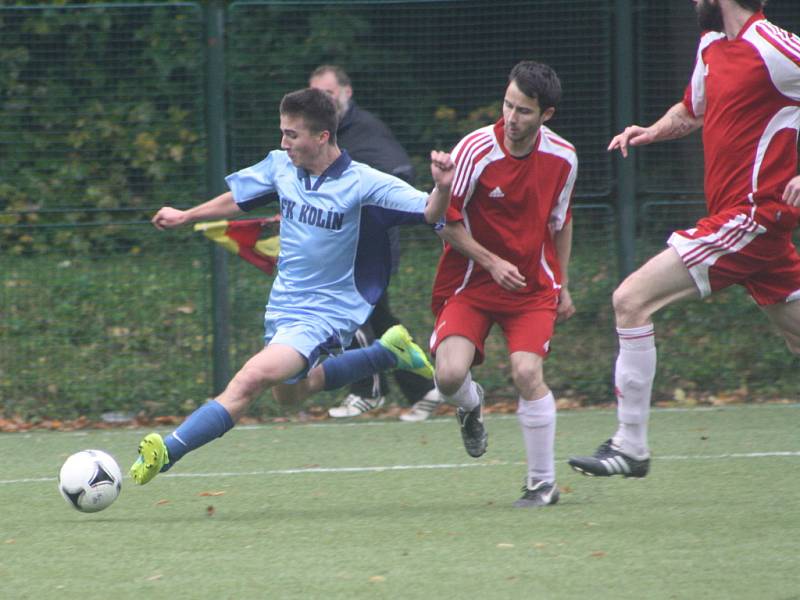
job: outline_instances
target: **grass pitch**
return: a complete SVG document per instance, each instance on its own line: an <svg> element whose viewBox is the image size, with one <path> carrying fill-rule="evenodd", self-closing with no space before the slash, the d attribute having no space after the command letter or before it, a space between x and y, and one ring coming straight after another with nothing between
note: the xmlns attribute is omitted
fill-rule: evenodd
<svg viewBox="0 0 800 600"><path fill-rule="evenodd" d="M419 424L369 420L241 427L185 458L176 468L141 489L126 479L119 501L101 514L78 514L62 500L56 488L56 474L67 454L86 448L102 448L116 457L125 472L133 458L142 430L0 434L0 496L4 511L0 526L0 579L3 598L85 598L99 595L120 598L411 598L588 598L592 599L731 598L800 599L800 515L796 505L800 494L800 404L725 407L705 410L655 410L652 417L651 444L654 457L651 474L644 480L592 479L573 473L564 462L570 454L590 452L613 432L614 411L592 410L560 413L557 449L561 503L544 509L513 510L525 473L522 439L514 416L488 416L489 453L475 461L463 451L455 419L435 419Z"/></svg>

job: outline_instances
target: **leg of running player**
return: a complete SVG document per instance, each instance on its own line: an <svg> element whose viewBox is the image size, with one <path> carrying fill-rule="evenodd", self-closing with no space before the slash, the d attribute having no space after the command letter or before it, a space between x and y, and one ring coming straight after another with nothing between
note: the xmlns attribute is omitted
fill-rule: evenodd
<svg viewBox="0 0 800 600"><path fill-rule="evenodd" d="M569 462L575 469L587 474L604 476L616 474L643 477L649 469L649 452L647 436L652 387L656 368L656 351L652 315L660 309L676 301L691 298L699 298L699 290L676 250L670 247L658 254L623 281L614 293L613 300L619 345L619 350L615 370L615 393L617 397L618 429L610 442L602 444L593 457L573 457Z"/></svg>
<svg viewBox="0 0 800 600"><path fill-rule="evenodd" d="M457 416L461 430L462 440L469 455L476 458L485 453L487 446L487 436L483 423L482 409L483 405L483 388L472 380L470 369L475 356L476 348L472 341L465 337L457 335L451 335L442 340L436 349L435 372L436 385L445 400L457 405Z"/></svg>
<svg viewBox="0 0 800 600"><path fill-rule="evenodd" d="M761 307L764 312L772 323L776 326L783 336L790 351L796 355L800 355L800 301L792 301L792 302L776 304Z"/></svg>
<svg viewBox="0 0 800 600"><path fill-rule="evenodd" d="M519 396L517 414L521 429L526 454L527 474L522 497L514 503L515 507L522 508L544 506L554 504L560 499L555 480L555 468L554 451L556 424L556 411L555 398L543 379L543 357L532 352L518 351L510 354L511 373L514 384Z"/></svg>

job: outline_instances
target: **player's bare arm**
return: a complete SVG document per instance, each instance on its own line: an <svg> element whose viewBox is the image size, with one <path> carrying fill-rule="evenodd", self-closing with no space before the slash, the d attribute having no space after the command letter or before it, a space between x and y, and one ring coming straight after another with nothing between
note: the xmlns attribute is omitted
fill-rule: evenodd
<svg viewBox="0 0 800 600"><path fill-rule="evenodd" d="M444 215L449 204L450 198L451 187L455 171L455 166L448 153L439 151L431 151L431 171L435 186L428 199L424 214L426 222L431 224L439 221Z"/></svg>
<svg viewBox="0 0 800 600"><path fill-rule="evenodd" d="M553 236L556 252L561 270L561 288L559 294L559 301L557 309L557 321L561 322L573 316L576 310L568 288L569 280L569 264L571 255L573 228L571 219L559 231L555 232Z"/></svg>
<svg viewBox="0 0 800 600"><path fill-rule="evenodd" d="M786 204L793 207L800 208L800 174L789 181L783 193L782 198Z"/></svg>
<svg viewBox="0 0 800 600"><path fill-rule="evenodd" d="M167 206L161 208L154 216L151 221L156 228L161 230L173 228L189 223L211 219L229 218L241 215L243 211L238 206L234 200L232 192L228 191L204 203L187 210L182 210Z"/></svg>
<svg viewBox="0 0 800 600"><path fill-rule="evenodd" d="M526 281L516 266L492 253L474 239L466 229L461 221L447 223L443 229L439 231L440 237L462 255L474 261L489 272L495 282L503 288L509 291L516 291L525 287Z"/></svg>
<svg viewBox="0 0 800 600"><path fill-rule="evenodd" d="M661 141L682 138L703 126L703 117L695 117L690 114L683 103L679 102L673 106L657 121L652 125L645 128L638 125L632 125L628 127L621 133L614 137L607 148L608 151L619 149L623 156L628 157L628 146L642 146Z"/></svg>

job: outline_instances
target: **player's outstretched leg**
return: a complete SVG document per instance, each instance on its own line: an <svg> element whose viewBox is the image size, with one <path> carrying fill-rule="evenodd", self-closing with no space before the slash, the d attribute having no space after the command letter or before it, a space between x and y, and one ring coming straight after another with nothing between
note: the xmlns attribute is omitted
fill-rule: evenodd
<svg viewBox="0 0 800 600"><path fill-rule="evenodd" d="M523 493L522 497L512 505L517 508L527 508L538 507L557 504L560 494L556 482L549 483L529 476L526 480L525 484L522 489Z"/></svg>
<svg viewBox="0 0 800 600"><path fill-rule="evenodd" d="M482 411L484 403L484 391L481 385L474 381L475 390L479 399L478 405L470 410L465 409L461 405L457 409L456 414L460 427L462 439L466 450L469 455L475 458L482 456L486 452L488 444L488 435L484 427Z"/></svg>
<svg viewBox="0 0 800 600"><path fill-rule="evenodd" d="M332 390L387 370L400 369L414 373L430 380L433 376L433 367L422 349L414 343L408 331L401 325L395 325L387 330L381 338L368 347L350 350L326 360L318 368L324 373L324 382L321 389Z"/></svg>
<svg viewBox="0 0 800 600"><path fill-rule="evenodd" d="M169 463L169 458L167 448L161 435L157 433L150 433L143 438L138 447L138 457L130 469L130 475L136 484L143 485L152 480L162 469L165 465Z"/></svg>
<svg viewBox="0 0 800 600"><path fill-rule="evenodd" d="M621 475L627 478L643 478L648 474L650 466L650 456L635 457L621 452L618 446L614 444L611 438L599 446L595 453L591 456L583 456L571 457L568 461L569 465L576 471L588 476L595 476L606 477L616 475Z"/></svg>
<svg viewBox="0 0 800 600"><path fill-rule="evenodd" d="M130 475L137 484L144 485L153 479L159 472L168 470L187 453L196 449L223 435L234 426L234 421L226 408L216 400L210 400L192 413L174 432L163 438L157 433L148 434L138 446L139 457L130 469Z"/></svg>
<svg viewBox="0 0 800 600"><path fill-rule="evenodd" d="M396 357L397 361L396 368L412 372L428 379L433 379L434 369L425 353L413 340L407 329L402 325L398 324L390 328L381 336L379 343Z"/></svg>

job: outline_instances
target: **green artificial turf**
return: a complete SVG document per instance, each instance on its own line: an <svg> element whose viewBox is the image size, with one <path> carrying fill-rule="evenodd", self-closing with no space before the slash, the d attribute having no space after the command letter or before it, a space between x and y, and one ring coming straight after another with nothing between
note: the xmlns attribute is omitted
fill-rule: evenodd
<svg viewBox="0 0 800 600"><path fill-rule="evenodd" d="M100 447L116 457L126 472L143 430L0 434L0 497L4 513L0 525L0 577L2 598L331 598L487 599L524 598L650 599L671 598L799 598L800 470L800 405L744 405L705 410L654 410L651 429L652 471L644 480L585 478L571 471L564 461L570 454L590 452L614 431L613 410L566 411L559 416L557 450L561 503L542 509L513 509L526 470L517 420L512 416L488 416L489 451L481 460L470 459L463 450L455 419L441 418L418 424L370 420L242 427L190 455L170 471L141 489L126 478L120 498L108 510L92 515L74 512L56 492L56 475L62 461L73 451Z"/></svg>

